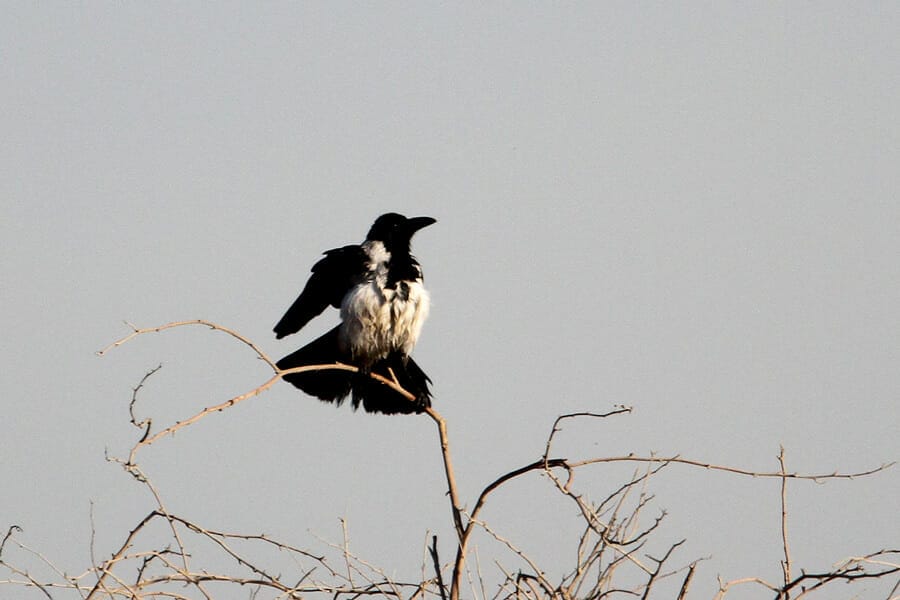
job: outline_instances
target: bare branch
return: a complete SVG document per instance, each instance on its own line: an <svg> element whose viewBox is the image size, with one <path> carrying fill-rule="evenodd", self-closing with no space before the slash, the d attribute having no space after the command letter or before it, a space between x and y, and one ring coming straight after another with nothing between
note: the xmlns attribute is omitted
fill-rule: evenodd
<svg viewBox="0 0 900 600"><path fill-rule="evenodd" d="M755 583L775 592L779 592L779 588L760 578L756 577L747 577L725 582L719 579L719 590L713 600L719 600L723 599L731 587L744 584Z"/></svg>
<svg viewBox="0 0 900 600"><path fill-rule="evenodd" d="M717 598L723 598L731 587L752 582L778 595L779 600L798 600L835 581L851 582L889 576L900 570L893 550L848 559L825 572L793 574L787 524L787 480L853 479L891 468L894 463L855 473L804 474L787 471L784 448L780 449L778 472L761 472L684 458L629 455L572 460L552 456L554 446L566 420L578 418L599 419L630 412L631 408L619 405L607 413L579 412L557 416L547 436L540 459L497 476L481 490L468 514L464 511L455 476L446 421L433 407L424 411L437 426L456 541L456 554L449 586L444 583L436 535L425 546L434 569L434 578L426 576L427 555L423 553L421 578L416 583L402 583L351 552L347 523L342 520L342 543L330 544L326 554L336 560L330 564L325 557L261 536L210 530L167 511L159 492L136 463L139 450L231 406L264 393L287 374L323 370L359 371L352 365L338 363L304 366L282 371L254 342L230 329L206 320L176 321L155 328L139 328L130 324L131 332L98 352L101 356L139 336L187 326L199 326L224 333L243 344L272 369L271 377L254 389L208 407L155 433L151 431L151 419L137 417L137 396L162 365L148 371L132 390L129 412L131 423L142 431L127 460L114 459L149 489L158 505L131 530L110 558L98 564L93 555L95 529L91 512L91 568L74 578L57 571L60 583L43 582L25 570L9 566L7 555L25 547L15 538L16 526L10 528L0 542L0 565L14 573L8 584L38 588L48 598L54 589L66 589L88 600L128 600L212 598L222 584L251 587L251 599L268 592L283 600L327 596L335 600L351 600L371 595L418 600L459 600L463 573L468 575L473 597L479 596L466 561L475 528L482 529L527 565L525 572L506 569L495 598L571 600L617 596L651 597L661 579L685 572L677 598L685 600L699 562L664 573L662 568L682 542L672 543L658 560L647 554L656 542L664 512L648 519L646 512L654 503L648 480L661 469L676 464L743 476L779 479L781 486L781 534L783 581L780 587L754 577L720 583ZM558 492L576 504L583 527L573 545L575 564L557 583L550 580L536 560L526 555L519 542L499 536L494 525L479 518L488 500L499 487L532 471L544 473ZM577 489L585 478L574 476L579 468L615 462L638 463L632 478L595 501ZM277 551L288 555L298 566L288 584L255 553ZM200 567L208 552L239 570L234 573L214 573ZM416 398L401 387L393 371L385 376L369 375L412 402ZM485 580L475 551L481 598L486 598ZM164 521L166 541L160 545L157 525L149 526L157 519ZM201 553L192 545L201 540Z"/></svg>
<svg viewBox="0 0 900 600"><path fill-rule="evenodd" d="M790 600L789 591L787 587L791 579L791 559L788 539L787 526L787 481L786 477L782 476L781 481L781 524L782 542L784 558L782 565L784 589L783 596L784 600ZM782 475L786 474L784 446L780 446L778 459Z"/></svg>
<svg viewBox="0 0 900 600"><path fill-rule="evenodd" d="M134 409L138 398L138 394L144 386L148 379L156 373L162 368L162 364L160 364L146 373L135 388L133 388L131 401L129 405L130 422L137 428L145 428L143 435L139 442L143 442L149 434L151 427L153 421L149 418L138 421L135 415Z"/></svg>
<svg viewBox="0 0 900 600"><path fill-rule="evenodd" d="M561 430L559 426L562 421L568 419L585 417L592 418L606 418L617 415L628 413L632 412L632 407L621 405L612 410L605 413L580 412L565 414L558 416L555 420L546 441L545 450L542 456L546 460L551 453L551 445L556 434Z"/></svg>
<svg viewBox="0 0 900 600"><path fill-rule="evenodd" d="M824 474L803 474L795 472L784 473L778 472L763 472L709 463L683 458L678 455L667 457L658 457L654 456L646 457L630 454L625 456L592 458L580 461L568 462L568 468L576 468L587 465L605 463L628 462L671 463L688 465L710 470L725 472L757 478L783 478L814 481L819 482L831 479L852 479L872 475L896 466L896 461L881 464L880 466L863 471L848 473L835 472Z"/></svg>
<svg viewBox="0 0 900 600"><path fill-rule="evenodd" d="M438 426L440 444L441 448L442 456L451 504L451 508L454 525L458 540L462 546L465 535L465 529L462 522L461 511L461 505L459 500L450 451L450 446L447 431L446 422L442 416L432 407L428 407L424 410Z"/></svg>
<svg viewBox="0 0 900 600"><path fill-rule="evenodd" d="M171 322L162 326L147 328L138 328L130 322L125 321L126 324L133 329L131 333L110 344L104 348L95 353L99 356L104 356L111 350L120 346L138 336L150 333L156 333L179 327L195 325L204 326L214 330L223 332L240 341L252 349L260 359L264 360L273 370L277 370L275 363L255 344L247 338L228 328L206 320L199 319L185 321Z"/></svg>

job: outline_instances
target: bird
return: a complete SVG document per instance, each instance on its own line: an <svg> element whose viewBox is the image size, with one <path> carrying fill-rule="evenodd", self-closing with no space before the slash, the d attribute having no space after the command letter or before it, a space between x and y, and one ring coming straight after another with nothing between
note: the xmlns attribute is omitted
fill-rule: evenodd
<svg viewBox="0 0 900 600"><path fill-rule="evenodd" d="M300 294L273 329L277 339L296 333L329 306L340 309L340 323L325 334L278 361L275 365L282 370L303 366L341 363L356 367L356 372L337 369L312 370L284 375L283 379L308 394L339 406L350 395L354 411L361 405L367 413L410 414L423 412L431 406L430 379L411 356L430 309L430 296L424 286L421 266L411 252L411 239L416 232L436 222L434 218L421 216L409 218L393 212L378 216L362 243L329 250L313 266L308 280ZM371 377L373 373L392 381L414 396L413 402L391 387Z"/></svg>

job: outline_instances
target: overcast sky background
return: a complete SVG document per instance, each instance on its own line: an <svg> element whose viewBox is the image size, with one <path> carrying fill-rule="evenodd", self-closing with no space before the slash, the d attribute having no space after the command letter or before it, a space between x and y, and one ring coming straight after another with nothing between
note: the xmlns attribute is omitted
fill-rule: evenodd
<svg viewBox="0 0 900 600"><path fill-rule="evenodd" d="M201 317L234 328L277 359L334 325L336 314L318 319L299 335L277 342L270 329L297 294L321 250L360 241L374 218L387 210L439 219L413 240L434 302L415 356L434 381L435 406L448 420L462 498L470 507L479 490L499 474L537 459L554 417L565 412L634 406L632 416L565 426L558 452L570 458L656 452L760 470L777 470L778 444L785 444L789 469L807 472L858 471L900 458L900 317L900 119L900 6L896 3L619 3L394 4L5 3L0 11L0 292L4 338L0 376L0 526L22 525L26 542L72 574L90 565L90 502L94 504L97 555L106 558L153 505L152 497L103 454L125 455L139 434L127 422L131 389L149 368L165 365L145 389L137 411L162 426L262 383L270 374L249 350L223 335L197 328L139 338L101 359L93 352L128 332L124 318L142 327ZM313 534L338 542L343 516L358 554L407 579L418 576L427 531L438 533L444 558L451 559L452 530L433 422L423 417L378 417L326 405L284 384L142 451L141 462L172 510L211 528L267 533L299 547L322 548ZM670 513L657 538L664 544L688 538L672 565L709 556L696 573L693 598L711 597L717 576L781 578L778 482L672 467L654 480L655 508ZM866 479L789 486L790 531L795 568L821 572L843 558L899 545L900 471L896 468ZM538 475L518 481L491 501L483 517L558 574L572 554L573 507L556 498ZM629 472L600 466L577 479L588 497L602 498ZM518 561L482 535L478 551L516 570ZM860 598L885 597L893 582L866 585ZM769 597L756 587L730 597ZM481 567L495 581L498 571L490 561Z"/></svg>

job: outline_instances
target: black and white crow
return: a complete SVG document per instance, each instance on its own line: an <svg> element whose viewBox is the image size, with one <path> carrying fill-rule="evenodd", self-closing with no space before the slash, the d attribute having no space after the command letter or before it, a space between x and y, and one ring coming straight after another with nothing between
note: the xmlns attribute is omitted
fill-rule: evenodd
<svg viewBox="0 0 900 600"><path fill-rule="evenodd" d="M329 305L340 309L341 323L314 341L278 361L277 366L283 370L301 366L341 363L357 367L360 373L331 369L310 371L286 375L284 379L310 395L339 405L351 393L354 410L361 404L366 411L388 414L422 412L431 402L430 380L410 356L429 311L429 295L424 287L421 267L410 251L411 239L415 232L437 221L429 217L408 218L396 213L388 213L379 217L371 227L363 243L330 250L312 268L312 274L301 293L274 328L277 339L297 332ZM414 403L390 387L368 376L374 372L396 382L416 397Z"/></svg>

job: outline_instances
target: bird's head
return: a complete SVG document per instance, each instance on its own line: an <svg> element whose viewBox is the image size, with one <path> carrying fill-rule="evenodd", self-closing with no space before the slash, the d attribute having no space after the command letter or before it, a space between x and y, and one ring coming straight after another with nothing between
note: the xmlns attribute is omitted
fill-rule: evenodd
<svg viewBox="0 0 900 600"><path fill-rule="evenodd" d="M436 219L429 217L417 217L409 218L396 213L387 213L378 217L368 232L366 239L370 241L381 241L389 252L402 249L409 250L412 236L419 230L436 222Z"/></svg>

